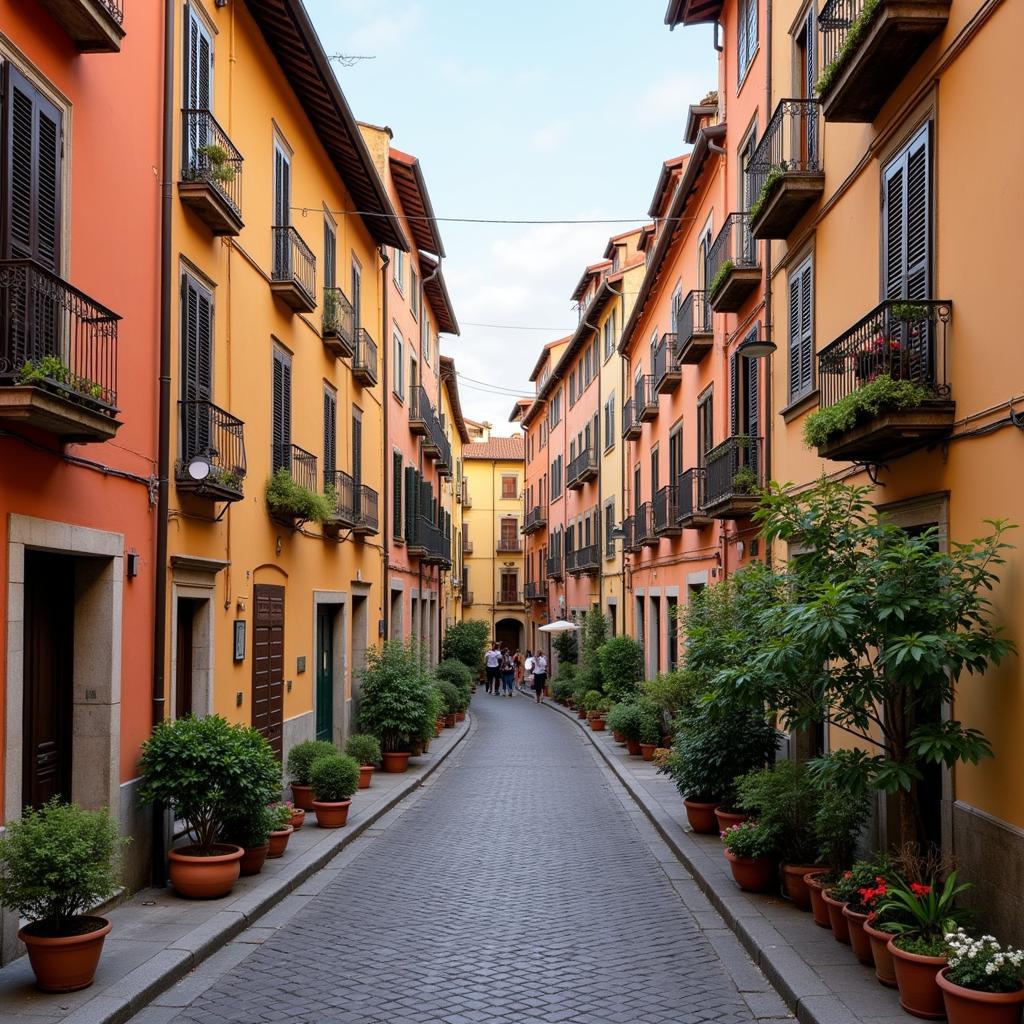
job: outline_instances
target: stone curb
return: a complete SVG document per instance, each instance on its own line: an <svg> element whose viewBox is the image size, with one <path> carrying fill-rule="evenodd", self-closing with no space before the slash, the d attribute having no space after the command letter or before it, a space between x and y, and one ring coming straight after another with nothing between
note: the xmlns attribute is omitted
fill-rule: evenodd
<svg viewBox="0 0 1024 1024"><path fill-rule="evenodd" d="M592 730L572 713L545 697L543 704L576 724L673 852L690 873L700 889L743 946L747 953L776 989L801 1024L862 1024L822 983L816 972L756 909L752 915L748 907L756 908L756 900L734 887L725 892L716 887L714 879L704 871L699 861L681 842L688 835L657 804L646 796L635 780L598 741Z"/></svg>
<svg viewBox="0 0 1024 1024"><path fill-rule="evenodd" d="M449 747L420 773L409 778L386 802L318 848L308 852L295 862L295 870L286 877L268 878L240 901L191 930L63 1019L63 1024L123 1024L244 930L256 924L260 918L294 891L405 799L422 787L466 738L476 732L477 724L474 716L467 714L466 728L460 730Z"/></svg>

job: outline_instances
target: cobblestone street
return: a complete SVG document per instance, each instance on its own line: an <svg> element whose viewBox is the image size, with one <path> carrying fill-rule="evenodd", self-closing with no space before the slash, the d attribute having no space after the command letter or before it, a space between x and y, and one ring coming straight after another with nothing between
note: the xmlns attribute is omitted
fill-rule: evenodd
<svg viewBox="0 0 1024 1024"><path fill-rule="evenodd" d="M573 724L525 699L499 699L479 693L473 703L476 728L436 778L383 832L352 847L360 851L313 899L273 923L218 967L214 960L135 1018L136 1024L252 1024L261 1020L333 1024L465 1024L488 1021L653 1024L660 1022L732 1024L785 1017L784 1007L712 913L697 922L672 886L688 879L649 826L638 827L637 814Z"/></svg>

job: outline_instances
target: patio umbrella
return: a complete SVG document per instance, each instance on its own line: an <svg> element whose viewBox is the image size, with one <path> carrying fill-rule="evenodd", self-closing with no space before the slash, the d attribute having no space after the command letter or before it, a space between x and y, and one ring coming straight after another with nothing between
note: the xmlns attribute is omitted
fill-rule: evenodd
<svg viewBox="0 0 1024 1024"><path fill-rule="evenodd" d="M579 630L580 626L566 620L559 620L539 627L539 631L547 633L560 633Z"/></svg>

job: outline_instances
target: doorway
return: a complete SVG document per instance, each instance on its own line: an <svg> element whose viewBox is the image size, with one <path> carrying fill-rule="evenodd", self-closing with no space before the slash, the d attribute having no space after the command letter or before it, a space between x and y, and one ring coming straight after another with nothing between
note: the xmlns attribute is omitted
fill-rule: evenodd
<svg viewBox="0 0 1024 1024"><path fill-rule="evenodd" d="M316 640L317 656L315 719L316 740L333 741L334 725L334 637L336 609L329 605L319 605L317 609L317 636Z"/></svg>
<svg viewBox="0 0 1024 1024"><path fill-rule="evenodd" d="M497 621L495 628L495 638L497 642L512 651L521 649L522 639L522 624L514 619L505 618Z"/></svg>
<svg viewBox="0 0 1024 1024"><path fill-rule="evenodd" d="M178 597L176 611L176 637L174 682L175 688L174 717L179 719L195 714L197 709L195 700L197 663L196 654L197 641L196 633L202 607L206 602L197 599Z"/></svg>
<svg viewBox="0 0 1024 1024"><path fill-rule="evenodd" d="M252 708L252 725L264 735L279 761L282 756L284 673L284 604L285 588L278 585L258 584L254 586Z"/></svg>

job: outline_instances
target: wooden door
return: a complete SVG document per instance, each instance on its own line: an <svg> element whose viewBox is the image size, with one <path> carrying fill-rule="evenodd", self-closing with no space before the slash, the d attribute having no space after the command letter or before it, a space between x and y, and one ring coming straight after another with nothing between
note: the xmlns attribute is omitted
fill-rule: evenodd
<svg viewBox="0 0 1024 1024"><path fill-rule="evenodd" d="M179 599L177 605L175 684L175 719L181 719L193 714L193 669L194 623L197 603L189 599Z"/></svg>
<svg viewBox="0 0 1024 1024"><path fill-rule="evenodd" d="M74 624L74 571L72 559L66 556L30 551L25 556L23 751L23 806L39 807L55 796L67 801L71 799Z"/></svg>
<svg viewBox="0 0 1024 1024"><path fill-rule="evenodd" d="M333 648L333 635L334 613L330 607L320 606L317 613L317 653L316 702L315 707L317 739L331 741L333 736L333 705L334 701Z"/></svg>
<svg viewBox="0 0 1024 1024"><path fill-rule="evenodd" d="M283 704L284 682L284 586L260 584L254 587L252 714L252 725L266 737L278 759L282 757Z"/></svg>

